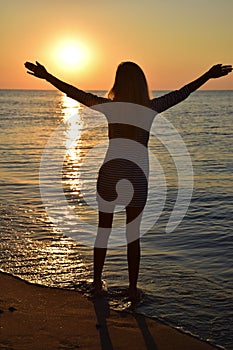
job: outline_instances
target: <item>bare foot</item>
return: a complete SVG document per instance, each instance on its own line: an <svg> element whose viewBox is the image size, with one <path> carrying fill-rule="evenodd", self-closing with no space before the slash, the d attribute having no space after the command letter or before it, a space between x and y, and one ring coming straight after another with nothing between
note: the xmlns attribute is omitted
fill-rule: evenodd
<svg viewBox="0 0 233 350"><path fill-rule="evenodd" d="M142 290L138 288L133 287L129 287L128 291L128 295L131 302L135 303L140 301L142 296Z"/></svg>
<svg viewBox="0 0 233 350"><path fill-rule="evenodd" d="M106 292L107 290L105 282L103 280L101 281L95 282L93 281L91 285L90 291L92 295L100 295Z"/></svg>

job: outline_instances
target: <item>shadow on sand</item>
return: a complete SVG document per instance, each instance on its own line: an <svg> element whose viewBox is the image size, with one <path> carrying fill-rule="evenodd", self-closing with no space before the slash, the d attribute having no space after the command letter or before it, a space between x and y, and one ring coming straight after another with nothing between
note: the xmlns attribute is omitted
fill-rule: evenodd
<svg viewBox="0 0 233 350"><path fill-rule="evenodd" d="M110 309L107 297L102 295L103 296L98 296L92 299L96 315L97 321L96 328L98 329L101 343L102 350L113 350L114 348L110 336L107 323L107 319L110 315ZM155 341L148 328L145 317L136 313L131 313L137 322L138 327L142 334L145 344L145 349L150 350L158 350ZM122 317L126 317L126 312L121 312Z"/></svg>

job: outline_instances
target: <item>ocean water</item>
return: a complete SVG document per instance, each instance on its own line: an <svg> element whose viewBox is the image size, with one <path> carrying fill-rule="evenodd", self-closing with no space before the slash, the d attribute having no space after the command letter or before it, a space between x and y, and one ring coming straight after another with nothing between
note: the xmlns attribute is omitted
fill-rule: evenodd
<svg viewBox="0 0 233 350"><path fill-rule="evenodd" d="M227 349L233 349L232 341L233 307L233 261L232 250L233 246L232 179L233 164L232 159L233 134L232 127L232 91L196 91L185 101L163 113L181 135L191 157L194 175L194 187L190 204L186 214L182 221L172 233L166 233L165 229L176 200L178 179L177 170L171 155L164 145L155 138L150 139L149 148L154 153L166 176L167 190L165 205L157 221L150 230L142 236L141 243L142 252L139 285L145 293L137 311L148 316L158 318L171 325ZM96 153L94 159L85 160L88 153L93 147L107 140L107 125L104 117L91 111L57 91L5 90L0 90L0 182L1 192L0 215L0 269L28 281L44 285L81 291L85 292L92 275L92 245L84 245L81 237L85 236L85 226L78 227L81 236L72 240L73 233L77 231L77 226L71 224L65 236L51 218L59 205L52 196L50 204L45 203L41 200L39 174L42 154L49 137L63 123L62 133L66 141L77 139L65 155L62 170L62 187L67 200L81 222L90 222L95 230L97 212L83 199L93 195L88 189L95 188L96 166L101 163L103 152ZM104 278L108 284L110 306L119 310L128 308L121 295L128 282L126 247L119 246L108 251L104 272ZM47 166L48 179L53 180L56 157ZM149 209L149 220L155 216L154 207ZM116 218L116 223L123 218L121 212ZM153 96L159 96L166 92L153 92ZM69 223L69 213L63 212ZM104 95L104 91L96 91L98 95ZM151 173L152 179L156 183L156 176ZM69 117L77 113L76 120Z"/></svg>

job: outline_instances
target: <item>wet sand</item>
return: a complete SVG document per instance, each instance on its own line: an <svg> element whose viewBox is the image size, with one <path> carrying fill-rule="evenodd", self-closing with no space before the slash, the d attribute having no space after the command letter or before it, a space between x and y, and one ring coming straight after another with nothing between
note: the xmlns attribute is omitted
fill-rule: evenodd
<svg viewBox="0 0 233 350"><path fill-rule="evenodd" d="M91 301L84 297L81 293L33 285L6 274L0 272L0 349L44 350L81 349L100 349L109 350L113 349L144 350L209 350L215 348L208 344L200 341L193 337L178 331L157 321L147 318L141 315L136 315L109 310L107 302L103 296Z"/></svg>

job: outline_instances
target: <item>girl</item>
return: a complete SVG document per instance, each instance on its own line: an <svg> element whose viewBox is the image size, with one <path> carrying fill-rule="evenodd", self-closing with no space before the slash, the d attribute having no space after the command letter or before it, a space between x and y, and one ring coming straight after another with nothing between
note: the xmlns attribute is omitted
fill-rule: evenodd
<svg viewBox="0 0 233 350"><path fill-rule="evenodd" d="M127 252L129 279L129 287L128 291L129 297L132 301L138 300L140 293L137 286L140 258L140 224L143 210L145 206L147 198L147 178L130 163L122 159L118 159L110 161L106 158L104 164L100 169L97 184L97 197L99 208L99 217L97 237L94 249L94 279L92 285L92 292L97 293L101 292L103 288L103 283L101 277L107 249L107 241L111 231L114 212L114 206L109 210L105 210L101 204L101 198L108 203L112 202L116 193L116 185L120 179L128 178L132 182L134 182L134 194L132 199L129 204L125 207L126 213L126 224ZM89 107L110 102L124 102L144 106L159 113L164 111L187 98L189 94L196 90L204 84L210 79L224 76L232 71L232 66L219 64L215 65L198 78L180 89L169 93L159 98L150 99L148 89L147 82L144 73L138 65L132 62L124 62L119 65L116 72L115 81L112 88L108 94L108 98L99 97L90 93L85 92L58 79L52 75L38 62L34 64L26 61L25 66L28 70L28 73L38 78L44 79L68 96ZM143 145L146 151L149 137L149 128L142 128L118 121L113 123L107 117L109 129L109 141L119 138L123 138L133 140ZM148 163L148 151L143 156ZM110 141L109 146L108 153L113 144ZM149 125L152 125L152 117ZM122 147L122 152L124 152L124 147ZM131 238L133 229L133 239ZM105 238L101 240L104 235Z"/></svg>

